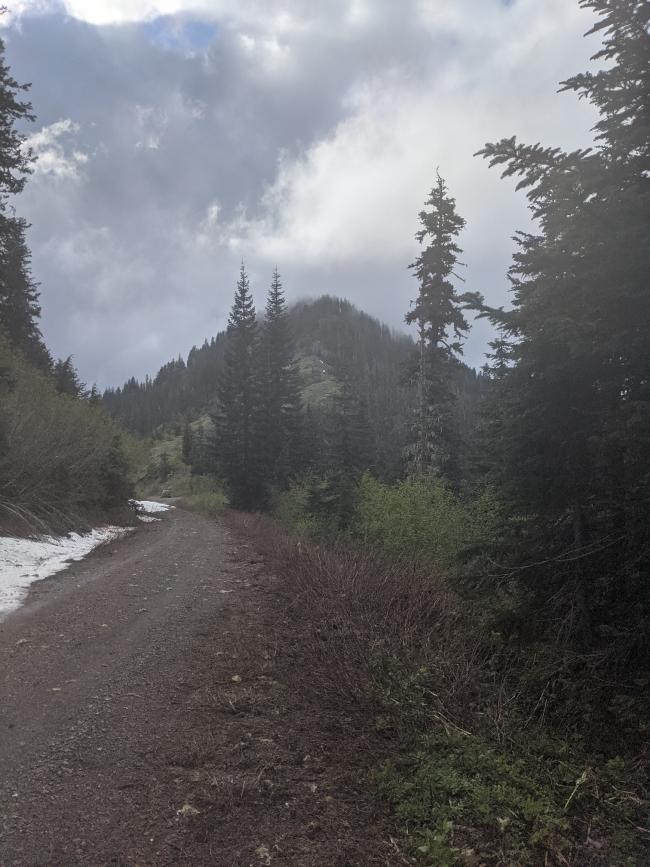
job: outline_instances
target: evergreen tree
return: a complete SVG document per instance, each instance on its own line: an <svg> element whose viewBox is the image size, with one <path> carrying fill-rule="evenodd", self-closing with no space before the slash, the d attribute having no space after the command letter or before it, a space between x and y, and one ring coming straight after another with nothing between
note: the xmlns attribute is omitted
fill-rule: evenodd
<svg viewBox="0 0 650 867"><path fill-rule="evenodd" d="M193 450L193 435L190 423L186 420L184 424L182 436L182 445L181 449L183 462L187 465L191 465Z"/></svg>
<svg viewBox="0 0 650 867"><path fill-rule="evenodd" d="M100 405L102 400L101 395L96 385L97 384L93 384L90 389L87 395L87 401L92 405Z"/></svg>
<svg viewBox="0 0 650 867"><path fill-rule="evenodd" d="M373 436L368 420L367 405L364 397L359 395L354 388L348 372L344 372L339 391L334 398L331 416L330 465L338 475L356 481L364 471L373 469Z"/></svg>
<svg viewBox="0 0 650 867"><path fill-rule="evenodd" d="M210 447L209 441L206 437L203 426L197 431L192 433L192 444L190 456L190 467L192 475L208 475L214 473L215 469L215 463L213 451Z"/></svg>
<svg viewBox="0 0 650 867"><path fill-rule="evenodd" d="M439 473L456 484L459 480L457 455L458 435L454 422L451 381L462 347L461 340L468 328L462 309L463 300L452 283L461 250L455 240L466 223L456 212L455 200L449 196L445 182L439 174L426 204L431 209L421 211L419 217L421 228L415 235L419 243L429 242L411 266L419 284L418 295L406 317L406 323L417 325L418 333L417 353L411 373L417 392L417 405L408 456L411 471L418 475Z"/></svg>
<svg viewBox="0 0 650 867"><path fill-rule="evenodd" d="M52 373L57 392L74 397L83 397L86 393L86 389L85 384L81 381L77 372L72 362L72 358L70 355L66 360L60 359L55 363Z"/></svg>
<svg viewBox="0 0 650 867"><path fill-rule="evenodd" d="M259 433L259 407L260 399L256 365L258 344L258 331L255 308L245 267L243 262L229 319L223 372L218 384L218 411L214 414L216 458L233 508L249 510L265 508L267 493L264 485L261 448Z"/></svg>
<svg viewBox="0 0 650 867"><path fill-rule="evenodd" d="M37 285L31 277L30 266L31 255L25 241L25 231L27 226L24 220L0 215L0 326L10 338L14 347L24 354L27 359L43 369L48 369L51 364L51 359L44 345L37 322L40 316Z"/></svg>
<svg viewBox="0 0 650 867"><path fill-rule="evenodd" d="M14 384L13 361L7 339L0 332L0 406L2 406L5 399L9 394L12 389ZM8 422L4 411L0 413L0 498L5 485L7 450L7 440Z"/></svg>
<svg viewBox="0 0 650 867"><path fill-rule="evenodd" d="M521 233L510 272L514 308L508 311L477 305L502 332L494 346L490 374L494 385L488 424L492 477L510 514L511 535L503 574L517 578L537 616L534 621L589 648L601 642L608 657L614 636L622 649L619 661L647 654L647 625L650 614L650 542L647 517L650 512L650 329L650 294L647 287L650 270L650 139L648 129L650 82L650 7L635 0L582 0L581 4L601 17L590 33L604 33L604 47L594 56L609 63L597 73L579 75L563 83L563 87L591 100L601 113L595 129L598 148L567 153L557 148L521 145L513 138L487 145L480 153L494 165L505 165L504 175L519 175L540 228L539 234Z"/></svg>
<svg viewBox="0 0 650 867"><path fill-rule="evenodd" d="M51 360L42 340L37 322L40 315L37 285L32 278L30 268L30 254L25 241L26 221L15 217L10 204L10 198L22 191L31 170L32 155L24 146L26 136L17 130L17 126L34 120L31 104L21 100L21 94L29 90L29 85L19 85L13 77L5 61L5 44L0 38L0 330L4 331L13 345L31 361L45 369L49 367Z"/></svg>
<svg viewBox="0 0 650 867"><path fill-rule="evenodd" d="M110 447L107 452L100 468L100 479L102 486L102 500L101 505L105 507L115 507L124 506L133 494L132 485L130 479L130 464L125 450L122 436L116 434L112 439Z"/></svg>
<svg viewBox="0 0 650 867"><path fill-rule="evenodd" d="M158 480L163 483L167 481L171 475L172 469L169 457L166 451L163 451L159 457L158 468Z"/></svg>
<svg viewBox="0 0 650 867"><path fill-rule="evenodd" d="M260 445L264 450L264 459L268 484L282 488L286 486L291 475L300 469L301 443L301 408L300 385L294 359L295 349L288 321L285 298L278 272L276 267L267 299L265 322L261 332L259 377L262 400L260 406L260 421L263 432Z"/></svg>
<svg viewBox="0 0 650 867"><path fill-rule="evenodd" d="M325 433L320 471L321 478L313 478L310 494L310 511L337 531L349 529L355 510L359 479L364 471L373 469L373 457L375 451L372 432L368 419L366 402L354 389L348 367L344 367L339 390L333 399L328 411L320 421Z"/></svg>
<svg viewBox="0 0 650 867"><path fill-rule="evenodd" d="M17 131L16 126L28 122L36 120L30 103L21 101L20 94L29 90L30 85L20 85L13 77L5 61L5 42L0 38L0 213L7 215L9 197L22 191L26 182L26 176L31 172L32 154L24 149L25 135Z"/></svg>

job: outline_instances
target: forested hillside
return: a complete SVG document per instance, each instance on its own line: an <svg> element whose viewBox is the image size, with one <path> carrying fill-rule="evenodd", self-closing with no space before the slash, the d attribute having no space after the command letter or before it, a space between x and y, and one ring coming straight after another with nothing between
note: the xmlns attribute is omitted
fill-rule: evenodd
<svg viewBox="0 0 650 867"><path fill-rule="evenodd" d="M344 383L353 392L355 401L364 405L374 465L382 475L393 477L401 472L402 451L414 400L414 388L407 383L409 366L414 352L414 341L406 334L397 332L356 308L344 299L325 296L316 300L299 302L287 308L287 328L293 339L297 380L311 430L317 429L331 408ZM153 378L140 382L133 378L120 387L107 389L103 396L104 404L113 417L133 432L146 436L161 432L164 427L177 427L215 409L218 396L218 384L223 375L226 334L222 332L199 347L192 347L186 359L179 357L164 365ZM468 432L475 427L483 388L481 375L459 363L453 376L460 424Z"/></svg>

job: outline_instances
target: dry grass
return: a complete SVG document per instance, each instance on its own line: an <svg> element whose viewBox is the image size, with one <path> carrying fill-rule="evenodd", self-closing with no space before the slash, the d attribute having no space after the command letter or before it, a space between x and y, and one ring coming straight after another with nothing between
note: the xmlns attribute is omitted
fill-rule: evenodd
<svg viewBox="0 0 650 867"><path fill-rule="evenodd" d="M406 735L420 731L425 723L436 721L450 731L481 730L488 724L494 736L505 737L503 707L516 701L516 692L494 659L497 649L475 624L471 611L457 599L439 576L417 562L365 548L344 547L327 548L287 535L269 518L232 513L228 520L237 529L255 538L255 546L279 575L281 592L285 594L289 613L301 626L301 669L310 673L303 687L329 706L373 721L376 726Z"/></svg>

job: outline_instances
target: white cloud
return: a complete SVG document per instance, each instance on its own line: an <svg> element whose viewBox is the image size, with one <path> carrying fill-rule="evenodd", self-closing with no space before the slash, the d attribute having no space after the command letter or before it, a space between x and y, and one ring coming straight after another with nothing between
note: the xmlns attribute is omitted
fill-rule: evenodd
<svg viewBox="0 0 650 867"><path fill-rule="evenodd" d="M31 222L35 273L43 284L44 333L59 355L75 354L85 378L114 382L134 373L140 375L224 325L240 258L244 255L255 287L261 295L276 261L292 297L335 291L396 326L401 323L415 284L406 267L416 254L417 217L439 167L469 224L462 238L468 288L483 290L491 303L505 304L512 231L527 224L526 200L473 153L486 142L516 133L521 140L573 147L589 144L593 113L588 104L556 91L559 80L586 68L597 44L581 38L592 22L575 0L453 0L330 0L322 4L298 0L65 0L67 12L91 22L133 21L181 11L216 21L217 38L205 53L171 53L151 38L150 28L100 31L58 17L58 39L49 39L50 22L40 24L40 42L30 42L40 22L24 26L23 64L43 105L81 121L82 131L70 119L46 126L30 140L40 156L41 181L29 182L22 200ZM70 86L92 61L75 47L86 40L100 56L83 92ZM60 80L62 46L71 45L73 71ZM485 344L485 326L479 326L476 352L467 357L478 364ZM63 197L58 184L42 180L83 177L87 183L68 184ZM43 8L47 0L21 1L22 10ZM182 31L187 23L180 17L164 26ZM100 109L106 96L111 111Z"/></svg>
<svg viewBox="0 0 650 867"><path fill-rule="evenodd" d="M63 7L69 15L92 24L101 25L151 20L157 17L184 13L198 15L213 19L226 15L253 21L260 18L263 11L267 10L264 17L267 21L270 16L277 18L279 22L291 22L291 16L283 10L279 15L267 7L271 4L264 3L259 0L212 0L14 0L11 4L11 16L15 17L26 13L33 14Z"/></svg>
<svg viewBox="0 0 650 867"><path fill-rule="evenodd" d="M513 12L491 3L490 13L471 16L468 1L452 4L423 0L419 11L431 26L463 31L463 41L455 55L441 70L432 65L429 80L417 81L395 69L348 91L345 101L351 112L327 137L308 148L296 161L280 160L277 176L264 195L260 215L250 220L240 214L227 230L229 246L253 250L267 261L286 261L314 265L358 261L408 262L413 254L417 215L439 167L470 226L462 245L490 253L497 225L505 261L512 231L527 220L523 201L473 154L486 142L516 132L523 141L546 140L568 146L586 145L594 116L590 107L568 95L556 95L557 80L586 64L590 47L578 41L589 21L563 0L553 0L540 6L535 0L520 0Z"/></svg>
<svg viewBox="0 0 650 867"><path fill-rule="evenodd" d="M74 136L79 133L80 127L70 119L63 119L43 128L27 138L24 145L25 149L30 149L37 159L34 170L35 175L47 176L62 180L75 180L79 178L81 169L88 161L88 155L77 148L68 153L65 146L65 140Z"/></svg>

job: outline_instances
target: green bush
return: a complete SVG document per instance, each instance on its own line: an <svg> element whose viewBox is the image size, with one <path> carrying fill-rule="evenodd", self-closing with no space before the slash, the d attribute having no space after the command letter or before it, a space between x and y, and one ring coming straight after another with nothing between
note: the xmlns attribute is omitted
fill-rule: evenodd
<svg viewBox="0 0 650 867"><path fill-rule="evenodd" d="M292 482L288 490L277 492L273 498L273 516L292 532L318 539L329 539L343 535L352 535L364 542L398 555L404 554L425 559L444 569L451 567L461 552L493 534L498 506L488 489L467 505L439 480L421 480L409 479L390 485L381 482L366 472L358 482L334 483L311 474Z"/></svg>
<svg viewBox="0 0 650 867"><path fill-rule="evenodd" d="M549 852L555 856L553 863L603 865L599 852L605 848L602 833L607 833L607 865L635 865L635 844L634 823L640 819L640 800L625 790L625 764L618 758L596 768L578 764L564 756L568 745L547 740L515 755L472 735L440 731L423 739L422 749L398 765L387 761L373 776L374 783L395 808L396 815L409 827L412 847L422 863L435 867L457 865L504 864L520 867L547 864Z"/></svg>
<svg viewBox="0 0 650 867"><path fill-rule="evenodd" d="M315 481L310 475L301 479L293 481L288 490L276 492L272 499L272 511L275 517L289 530L300 535L317 535L318 521L311 511L312 492Z"/></svg>
<svg viewBox="0 0 650 867"><path fill-rule="evenodd" d="M14 527L17 519L22 519L30 529L45 529L78 520L86 514L126 503L131 491L132 451L128 437L97 403L57 392L51 378L35 369L10 351L7 344L0 337L0 368L2 372L2 386L0 390L0 530Z"/></svg>
<svg viewBox="0 0 650 867"><path fill-rule="evenodd" d="M442 568L450 567L464 546L471 542L477 530L471 511L440 481L408 479L391 486L378 481L369 474L365 474L361 479L355 523L355 530L365 541L382 545L391 553L415 555L429 560Z"/></svg>
<svg viewBox="0 0 650 867"><path fill-rule="evenodd" d="M172 492L177 496L183 496L183 506L188 509L212 518L218 517L228 505L227 499L224 493L220 488L214 478L205 476L188 476L183 480L184 484ZM186 488L182 493L180 487Z"/></svg>

